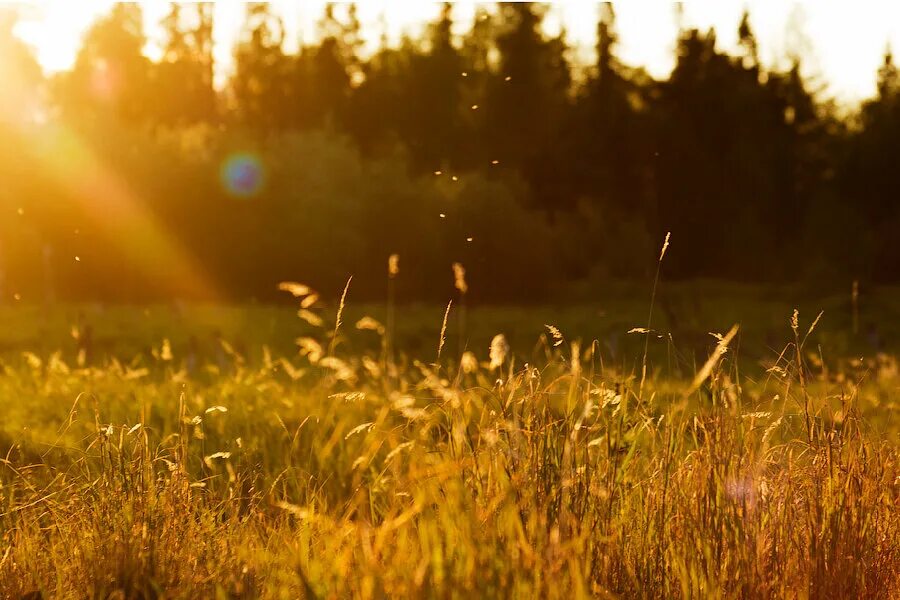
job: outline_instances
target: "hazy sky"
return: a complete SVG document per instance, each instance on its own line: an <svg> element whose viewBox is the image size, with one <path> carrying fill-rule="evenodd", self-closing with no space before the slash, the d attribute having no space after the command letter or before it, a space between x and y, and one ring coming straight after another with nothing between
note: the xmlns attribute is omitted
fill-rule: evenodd
<svg viewBox="0 0 900 600"><path fill-rule="evenodd" d="M875 91L875 74L888 41L900 49L900 2L870 2L857 0L852 3L827 0L805 3L793 3L771 0L742 1L730 0L710 0L684 3L685 24L716 28L720 47L729 51L735 47L737 25L744 6L750 9L752 25L759 39L762 60L769 65L783 60L787 50L802 51L806 59L806 74L815 76L818 83L827 84L827 92L841 100L851 101L869 96ZM109 9L111 1L57 0L20 3L26 8L16 33L34 47L41 63L49 73L70 67L84 32L96 16ZM677 27L673 3L643 1L615 2L621 44L619 53L626 63L645 66L654 76L665 76L673 65L672 53ZM363 26L369 25L369 38L374 41L381 33L377 24L384 13L391 37L397 39L404 30L415 30L425 21L435 16L441 5L421 0L365 1L357 2ZM547 25L551 31L565 25L570 42L590 50L595 32L597 3L581 0L556 1ZM233 42L241 27L244 5L239 2L217 2L215 32L219 80L227 76ZM312 38L324 2L271 2L289 29L288 49L295 48L299 37ZM150 43L146 51L152 56L158 51L158 23L168 9L168 2L143 2ZM476 2L459 2L455 10L462 31L469 25Z"/></svg>

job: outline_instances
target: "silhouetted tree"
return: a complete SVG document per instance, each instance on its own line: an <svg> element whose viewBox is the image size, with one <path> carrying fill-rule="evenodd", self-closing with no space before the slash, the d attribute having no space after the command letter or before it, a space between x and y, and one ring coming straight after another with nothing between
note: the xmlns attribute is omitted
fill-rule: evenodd
<svg viewBox="0 0 900 600"><path fill-rule="evenodd" d="M393 149L400 140L399 131L405 128L404 122L407 118L407 114L397 108L405 105L405 84L410 78L410 56L415 52L410 41L405 37L403 42L399 48L391 48L384 42L381 47L362 67L362 82L354 91L350 99L345 124L348 130L364 152L371 155L382 153L389 148Z"/></svg>
<svg viewBox="0 0 900 600"><path fill-rule="evenodd" d="M859 127L850 137L848 150L840 175L841 192L848 202L864 217L863 232L847 231L844 235L851 235L860 242L855 251L870 246L871 257L868 266L871 276L880 280L892 280L900 274L900 251L897 250L895 236L900 229L900 208L897 200L900 196L900 178L897 173L896 161L900 131L900 79L892 51L888 48L878 72L876 97L864 103L859 114Z"/></svg>
<svg viewBox="0 0 900 600"><path fill-rule="evenodd" d="M553 151L558 141L562 121L569 104L571 76L565 53L564 34L548 40L541 27L548 6L529 3L501 3L498 7L500 20L496 43L498 55L496 70L488 81L483 104L480 108L484 113L481 136L489 157L519 170L531 185L537 202L548 209L554 209L560 161L564 160Z"/></svg>
<svg viewBox="0 0 900 600"><path fill-rule="evenodd" d="M644 73L624 67L616 55L615 15L611 2L600 5L597 28L596 63L586 72L586 78L578 89L572 108L566 113L560 142L552 150L559 157L553 162L557 175L551 193L552 208L573 213L560 218L567 237L579 238L578 251L570 254L563 264L569 277L583 276L596 267L598 256L606 266L615 255L618 268L633 269L635 261L622 259L623 254L612 246L622 243L623 230L628 230L632 249L640 245L636 239L653 219L652 185L653 163L650 123L645 111L651 80ZM642 253L631 251L640 262L646 260Z"/></svg>
<svg viewBox="0 0 900 600"><path fill-rule="evenodd" d="M243 124L266 131L291 124L293 120L293 112L297 108L291 105L294 98L290 86L289 61L283 50L284 31L281 19L272 14L269 3L252 3L247 5L244 28L235 52L235 69L231 84L235 116Z"/></svg>
<svg viewBox="0 0 900 600"><path fill-rule="evenodd" d="M843 121L813 80L804 76L800 42L783 70L762 65L749 13L738 24L738 49L731 55L716 47L715 31L681 30L672 75L657 81L619 58L613 5L599 5L595 62L572 73L564 32L551 38L544 29L548 6L521 2L478 7L471 30L456 36L453 5L445 4L420 36L403 35L399 44L382 44L364 59L356 5L327 5L315 35L294 55L286 54L281 20L269 3L250 4L235 54L234 73L220 93L213 87L212 6L174 3L165 19L163 56L156 65L145 58L140 7L117 4L90 29L72 72L57 77L53 96L64 127L57 127L55 108L41 113L41 69L12 32L12 20L0 20L0 80L8 84L0 95L5 140L0 165L3 248L11 274L40 270L43 244L53 246L60 293L143 294L168 273L160 266L152 277L131 268L132 254L109 252L110 239L72 236L72 223L97 220L95 199L136 204L126 237L138 239L159 228L214 276L224 293L250 294L298 271L338 288L345 272L382 273L386 253L402 252L409 289L440 296L446 291L429 277L449 261L462 259L487 298L520 288L525 276L510 266L523 256L533 280L640 276L658 251L658 241L671 229L677 240L665 258L668 277L795 278L799 270L818 279L847 276L897 280L900 258L891 242L900 225L893 160L900 137L900 78L889 51L878 74L878 93L849 121ZM67 171L46 168L51 157L74 156L72 143L86 162L66 163ZM259 177L251 194L235 194L233 177ZM359 276L355 284L381 295L381 276ZM233 171L225 159L232 150L253 151ZM329 257L297 256L297 240ZM74 247L88 259L75 270L66 261ZM20 124L36 117L49 122L26 134ZM433 170L444 170L444 177L417 177ZM214 120L221 127L194 127ZM112 281L105 272L126 273Z"/></svg>
<svg viewBox="0 0 900 600"><path fill-rule="evenodd" d="M824 164L814 153L814 146L824 143L815 101L806 89L797 62L787 74L768 73L764 83L753 51L756 46L746 17L738 29L745 55L732 58L716 49L715 32L683 31L679 37L676 65L669 80L659 84L659 98L653 108L659 156L656 160L657 236L670 229L687 238L682 248L672 254L669 267L676 273L713 274L733 270L758 277L791 270L787 257L794 256L810 195L816 192ZM711 248L709 238L711 231L723 236ZM769 261L760 261L759 256L771 257ZM752 246L756 254L746 252Z"/></svg>
<svg viewBox="0 0 900 600"><path fill-rule="evenodd" d="M217 118L217 103L213 80L214 61L212 52L213 2L185 3L173 2L162 24L166 40L162 60L155 66L152 90L155 102L155 119L160 123L171 126L213 121Z"/></svg>
<svg viewBox="0 0 900 600"><path fill-rule="evenodd" d="M749 11L745 9L742 15L738 28L738 34L739 46L742 52L743 66L750 69L759 69L758 44L754 33L751 28Z"/></svg>
<svg viewBox="0 0 900 600"><path fill-rule="evenodd" d="M327 3L323 17L318 24L318 44L304 46L296 60L293 72L293 84L296 96L296 121L301 128L320 128L329 123L337 125L345 121L351 90L352 75L356 66L356 50L358 46L358 25L354 4L347 7L348 23L342 23L337 17L334 3Z"/></svg>
<svg viewBox="0 0 900 600"><path fill-rule="evenodd" d="M648 139L649 132L640 108L645 106L649 78L642 74L631 72L622 65L616 55L615 16L611 2L601 5L597 31L597 60L578 96L573 110L569 113L565 147L567 167L565 181L560 190L561 202L574 202L577 198L586 196L601 200L618 210L647 213L652 207L647 204L647 178L652 156Z"/></svg>
<svg viewBox="0 0 900 600"><path fill-rule="evenodd" d="M109 14L102 17L88 30L78 54L72 71L61 76L57 89L59 103L64 109L78 114L78 118L95 117L111 113L127 120L145 119L149 111L146 94L149 75L150 63L142 52L146 41L143 28L142 10L138 4L115 3Z"/></svg>
<svg viewBox="0 0 900 600"><path fill-rule="evenodd" d="M458 166L464 154L462 143L466 137L462 115L462 74L465 68L462 55L454 44L451 31L452 25L452 4L444 3L437 21L428 26L424 42L426 47L423 52L407 47L410 52L409 80L403 85L405 92L399 112L406 116L400 123L400 136L407 145L414 164L426 170L438 169L445 163Z"/></svg>

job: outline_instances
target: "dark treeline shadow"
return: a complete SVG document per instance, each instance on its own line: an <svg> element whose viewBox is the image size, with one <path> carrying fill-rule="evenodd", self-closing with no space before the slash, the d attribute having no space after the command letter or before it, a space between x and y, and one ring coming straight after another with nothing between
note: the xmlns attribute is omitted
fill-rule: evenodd
<svg viewBox="0 0 900 600"><path fill-rule="evenodd" d="M163 54L157 62L141 54L146 42L140 5L117 4L88 30L72 70L45 79L30 50L14 38L15 11L6 9L0 21L0 282L2 301L61 299L145 300L273 298L278 280L300 280L337 295L351 272L357 298L382 298L386 289L388 255L399 254L398 300L443 299L453 296L452 262L465 264L473 300L534 300L561 295L571 283L647 277L666 231L674 232L664 271L669 278L711 277L757 281L897 281L900 277L898 181L894 165L900 140L900 81L889 50L879 71L877 95L846 115L801 75L801 55L789 56L782 71L760 63L749 13L738 23L740 44L734 55L718 49L714 30L683 29L677 38L675 68L662 81L618 59L614 6L598 3L596 61L576 64L564 34L549 38L542 29L548 6L526 3L481 5L469 31L457 36L450 4L419 35L365 54L355 5L326 6L315 37L294 53L284 51L285 25L267 3L249 4L234 54L233 72L223 87L214 85L212 3L174 4L164 22Z"/></svg>

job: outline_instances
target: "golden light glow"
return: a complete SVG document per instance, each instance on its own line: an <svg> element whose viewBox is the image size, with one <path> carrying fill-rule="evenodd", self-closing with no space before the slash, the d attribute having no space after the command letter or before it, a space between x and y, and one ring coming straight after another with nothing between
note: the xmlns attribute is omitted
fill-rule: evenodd
<svg viewBox="0 0 900 600"><path fill-rule="evenodd" d="M126 264L137 265L146 277L176 296L180 294L213 300L217 297L216 287L196 261L147 208L145 203L122 177L101 162L94 152L63 124L57 124L51 138L52 148L34 148L30 150L42 158L46 166L45 171L72 198L79 203L93 230L102 236L111 252L121 253ZM81 263L81 258L76 256L75 260Z"/></svg>
<svg viewBox="0 0 900 600"><path fill-rule="evenodd" d="M109 7L108 3L33 2L25 3L20 15L20 19L15 32L34 49L37 58L46 72L54 72L70 68L74 61L82 36L93 21Z"/></svg>
<svg viewBox="0 0 900 600"><path fill-rule="evenodd" d="M92 231L102 238L110 253L120 254L128 265L137 265L144 275L175 296L182 293L195 297L213 299L217 297L216 288L188 252L169 234L143 201L113 169L105 166L92 150L62 121L40 122L33 119L13 120L7 124L22 134L16 136L22 153L35 158L46 178L54 181L67 197L77 202ZM21 75L14 68L3 72L6 80L13 83L0 96L0 100L16 101L17 97L10 97L11 91L27 88L21 82ZM83 262L82 256L76 254L70 258L77 263ZM29 111L37 101L29 99L26 103ZM26 213L20 206L16 213L21 217ZM30 130L36 125L40 130Z"/></svg>
<svg viewBox="0 0 900 600"><path fill-rule="evenodd" d="M828 81L830 93L851 101L874 93L875 71L888 41L900 48L900 6L896 3L857 3L851 8L839 3L804 4L718 0L684 4L682 19L685 25L716 28L720 46L727 50L736 48L736 27L743 9L748 6L760 43L761 57L767 64L778 63L787 52L802 51L807 55L807 72ZM61 0L25 3L24 20L17 28L17 33L37 50L39 61L48 72L70 68L82 35L96 17L109 9L110 1L67 2ZM645 66L654 76L665 76L673 65L672 51L677 30L677 17L671 3L620 3L615 4L620 41L620 54L626 63ZM360 2L359 13L369 51L381 37L380 19L385 15L390 39L397 40L404 31L418 28L440 10L438 2ZM575 0L555 2L546 24L551 33L564 27L569 41L579 46L577 56L589 60L595 32L596 4ZM271 3L287 25L287 48L294 51L301 40L312 40L325 2L291 2L280 0ZM217 79L221 84L229 71L233 44L240 30L244 9L243 3L215 3ZM142 2L149 41L146 51L151 57L159 54L159 22L168 9L168 3ZM459 32L470 26L477 2L458 2L455 9Z"/></svg>

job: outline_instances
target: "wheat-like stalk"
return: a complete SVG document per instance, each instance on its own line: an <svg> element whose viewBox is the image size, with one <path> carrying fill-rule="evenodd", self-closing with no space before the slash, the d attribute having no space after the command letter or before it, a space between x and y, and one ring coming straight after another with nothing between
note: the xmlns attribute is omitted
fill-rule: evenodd
<svg viewBox="0 0 900 600"><path fill-rule="evenodd" d="M441 328L438 348L437 353L437 359L439 363L441 355L442 350L445 344L448 318L450 311L452 303L452 298L448 303L444 314Z"/></svg>
<svg viewBox="0 0 900 600"><path fill-rule="evenodd" d="M336 316L335 326L331 337L331 341L329 349L329 356L333 355L337 339L338 331L342 323L342 317L345 306L346 298L352 278L352 274L348 279L342 293L339 304Z"/></svg>

